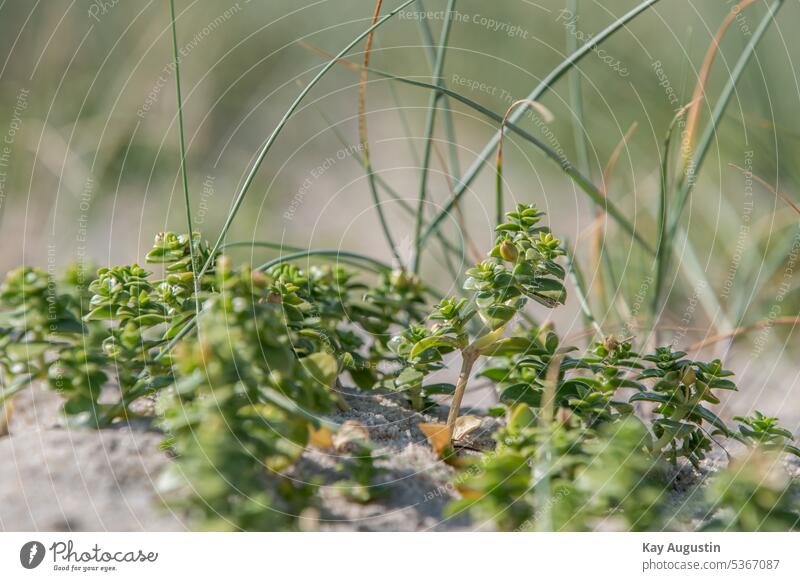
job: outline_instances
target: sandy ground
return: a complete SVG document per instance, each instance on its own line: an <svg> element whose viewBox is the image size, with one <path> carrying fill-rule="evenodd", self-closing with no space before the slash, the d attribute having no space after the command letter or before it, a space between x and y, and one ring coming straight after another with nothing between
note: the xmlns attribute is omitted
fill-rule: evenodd
<svg viewBox="0 0 800 581"><path fill-rule="evenodd" d="M0 438L0 462L4 468L0 480L0 531L54 530L177 531L191 529L193 524L164 506L156 484L171 460L158 447L162 435L143 427L125 426L99 431L66 428L60 416L60 397L37 386L17 396L7 436ZM417 426L421 422L442 422L447 409L441 406L434 415L416 413L403 406L399 395L346 389L344 395L351 409L331 416L335 422L358 421L368 429L381 472L377 479L385 493L377 500L363 505L346 499L337 484L343 477L335 468L345 457L330 451L309 448L290 476L319 486L316 496L319 507L319 530L409 531L444 530L470 530L474 525L464 516L449 520L442 515L445 505L457 495L450 483L454 470L437 459ZM682 469L671 501L677 511L689 517L686 526L703 515L697 500L706 476L725 464L724 452L714 453L701 475ZM495 420L486 419L473 437L478 448L491 446L489 435L496 427ZM477 389L465 403L483 406L489 396ZM789 469L800 476L800 465L794 460Z"/></svg>
<svg viewBox="0 0 800 581"><path fill-rule="evenodd" d="M187 530L192 524L165 506L158 492L158 479L171 460L158 447L162 435L140 427L126 426L98 431L66 428L60 416L60 397L37 386L20 394L16 399L7 437L0 438L0 461L4 467L0 485L0 530L93 530L136 531ZM471 525L465 518L446 520L442 515L443 508L455 493L449 483L454 470L437 459L416 425L421 422L442 421L443 417L419 414L404 407L395 394L365 393L351 390L345 395L352 409L332 416L335 421L356 420L368 428L381 471L378 480L385 492L376 502L361 504L347 500L335 484L343 478L335 466L347 457L310 448L294 470L293 477L306 481L321 480L317 496L320 505L319 528L323 530L464 530ZM485 440L494 427L488 418L478 436Z"/></svg>

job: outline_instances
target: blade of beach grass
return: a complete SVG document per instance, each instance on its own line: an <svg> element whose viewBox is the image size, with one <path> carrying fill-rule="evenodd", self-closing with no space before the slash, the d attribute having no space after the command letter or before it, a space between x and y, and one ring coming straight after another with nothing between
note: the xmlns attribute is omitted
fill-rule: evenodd
<svg viewBox="0 0 800 581"><path fill-rule="evenodd" d="M749 259L743 260L740 269L745 272L744 280L755 280L756 282L762 278L761 272L766 273L763 279L768 283L785 263L786 255L780 252L776 252L770 257L766 254L762 256L758 251L759 245L757 243L750 246L757 250L749 254ZM774 211L764 228L765 232L764 236L770 240L779 236L779 240L775 244L780 247L784 245L793 248L798 234L787 230L793 227L796 231L799 224L794 220L776 224L776 214ZM778 199L782 201L800 217L800 207L783 192L779 190L763 178L733 163L728 163L731 167L735 168L745 176L753 179ZM754 288L749 296L742 294L738 295L733 308L737 321L741 321L750 303L759 289ZM770 249L765 246L765 254ZM757 231L755 225L752 230Z"/></svg>
<svg viewBox="0 0 800 581"><path fill-rule="evenodd" d="M680 121L693 104L690 103L679 109L673 117L669 125L664 139L659 171L659 200L657 220L656 254L654 260L654 268L656 272L652 305L652 317L655 328L661 307L661 291L666 274L667 266L671 253L671 243L668 229L669 209L668 193L670 188L670 168L671 152L676 129Z"/></svg>
<svg viewBox="0 0 800 581"><path fill-rule="evenodd" d="M752 57L760 41L784 3L784 0L773 0L766 13L753 33L729 76L728 80L712 112L711 117L682 178L682 184L678 192L675 205L676 209L670 221L668 231L671 237L676 230L679 221L694 185L698 174L716 134L716 129L720 122L729 102L732 97L739 79Z"/></svg>
<svg viewBox="0 0 800 581"><path fill-rule="evenodd" d="M409 121L404 108L401 104L397 92L395 82L389 82L389 89L393 104L397 112L400 119L401 126L404 132L411 157L414 162L417 166L420 165L419 154L414 144L414 141L410 138L411 132Z"/></svg>
<svg viewBox="0 0 800 581"><path fill-rule="evenodd" d="M575 66L570 69L568 77L569 100L572 111L572 121L573 135L576 153L577 166L587 177L591 177L589 160L583 103L581 75L581 70ZM579 49L578 36L580 31L577 29L580 15L579 8L579 0L568 0L567 8L575 21L576 30L572 31L569 27L565 27L567 54L573 54Z"/></svg>
<svg viewBox="0 0 800 581"><path fill-rule="evenodd" d="M437 106L442 92L434 91L429 98L426 122L425 126L423 151L420 170L420 181L418 195L418 204L414 234L414 252L411 264L413 273L419 273L421 262L422 226L423 226L427 195L427 180L432 148ZM432 73L433 84L438 87L442 82L441 78L448 41L452 23L452 15L456 0L448 0L443 24Z"/></svg>
<svg viewBox="0 0 800 581"><path fill-rule="evenodd" d="M730 74L729 78L714 108L710 119L696 149L693 153L690 162L686 164L677 190L674 210L663 233L659 238L659 246L663 248L661 258L657 258L657 267L663 270L660 282L655 289L660 298L660 287L663 283L664 274L668 266L670 248L679 228L679 223L690 194L694 187L698 173L702 166L711 144L716 134L716 130L735 90L739 79L752 57L757 46L783 4L783 0L773 0L764 16L748 42ZM731 324L726 325L732 329Z"/></svg>
<svg viewBox="0 0 800 581"><path fill-rule="evenodd" d="M358 90L358 120L359 138L369 190L374 204L385 239L399 268L405 269L405 265L400 255L395 241L391 233L376 186L375 175L370 155L367 120L366 115L366 93L370 58L375 32L374 29L367 37L363 60L363 65L360 71ZM374 26L379 19L382 6L382 0L377 0L371 24Z"/></svg>
<svg viewBox="0 0 800 581"><path fill-rule="evenodd" d="M264 272L277 265L288 262L314 257L331 258L329 259L349 258L361 260L385 271L392 271L392 266L370 257L358 253L333 249L312 249L292 253L274 258L260 265L256 270ZM429 285L423 284L423 288L431 297L438 298L445 295Z"/></svg>
<svg viewBox="0 0 800 581"><path fill-rule="evenodd" d="M593 264L600 265L596 278L598 285L598 296L601 304L605 304L607 313L613 309L611 295L607 291L607 286L614 289L614 295L621 302L626 316L630 311L622 293L618 292L620 287L616 279L611 254L603 249L603 229L601 225L605 213L599 205L596 209L596 227L592 242ZM592 174L589 159L586 125L583 102L581 70L577 65L570 69L568 78L569 96L573 116L572 121L573 134L576 150L577 168L591 180ZM608 199L611 174L624 148L638 125L634 122L614 149L605 168L600 189L606 199ZM579 0L568 0L568 10L575 22L576 30L565 27L567 53L572 54L579 49L578 37L579 33L578 26L580 14Z"/></svg>
<svg viewBox="0 0 800 581"><path fill-rule="evenodd" d="M592 312L585 289L585 281L577 263L575 255L570 249L569 243L566 240L563 247L567 269L574 287L581 310L588 325L592 327L600 340L603 340L606 336L601 326Z"/></svg>
<svg viewBox="0 0 800 581"><path fill-rule="evenodd" d="M800 325L800 317L787 316L783 317L764 319L748 325L739 327L728 332L709 337L691 345L686 349L691 352L698 351L710 345L727 340L732 340L742 335L774 325L789 326L795 327Z"/></svg>
<svg viewBox="0 0 800 581"><path fill-rule="evenodd" d="M318 83L337 63L344 56L372 32L391 19L404 8L417 0L406 0L364 31L358 35L321 69L299 94L284 114L259 151L239 190L234 199L231 209L228 214L218 237L212 248L211 254L198 275L199 278L209 269L216 251L223 242L244 199L257 174L260 167L278 137L302 101Z"/></svg>
<svg viewBox="0 0 800 581"><path fill-rule="evenodd" d="M460 235L456 237L462 242L460 246L462 253L467 247L471 255L470 260L476 263L481 261L483 257L476 244L472 238L466 225L465 216L459 204L454 207L454 212L456 216L456 226L459 230ZM441 167L448 167L438 147L434 146L433 150L436 155ZM447 191L452 192L453 182L448 174L443 173L442 176L446 182Z"/></svg>
<svg viewBox="0 0 800 581"><path fill-rule="evenodd" d="M686 147L683 151L684 155L684 165L690 161L701 105L705 96L705 90L715 57L719 50L719 45L730 26L737 18L740 13L755 2L755 0L743 0L732 8L719 27L705 55L691 101L693 105L689 108L685 130L685 139Z"/></svg>
<svg viewBox="0 0 800 581"><path fill-rule="evenodd" d="M366 256L345 251L339 251L337 258L338 261L375 272L386 272L391 271L391 266ZM280 243L265 241L238 241L236 242L226 243L221 246L222 250L233 248L262 248L301 254L310 252L310 249L297 246Z"/></svg>
<svg viewBox="0 0 800 581"><path fill-rule="evenodd" d="M676 130L685 114L695 105L694 100L678 110L669 126L664 143L660 168L660 175L657 246L654 267L656 274L654 284L654 295L652 303L652 339L659 344L659 321L665 299L663 295L665 280L675 249L679 248L683 250L680 260L680 268L686 282L690 285L692 296L696 296L709 318L710 324L716 327L722 333L729 332L734 327L714 290L705 268L701 265L687 232L679 227L677 232L672 233L667 230L667 226L670 210L668 194L670 190L670 155Z"/></svg>
<svg viewBox="0 0 800 581"><path fill-rule="evenodd" d="M269 260L255 269L263 272L276 265L286 262L292 261L303 258L317 257L351 259L360 261L373 266L383 272L392 270L391 266L381 261L362 254L336 249L310 249L298 251Z"/></svg>
<svg viewBox="0 0 800 581"><path fill-rule="evenodd" d="M193 224L188 179L188 172L186 164L186 153L183 108L183 101L181 88L180 65L180 59L178 51L177 30L174 0L169 0L174 64L175 70L175 75L179 137L180 164L187 224L187 233L189 240L190 257L194 291L196 296L199 292L199 278L196 272L199 266L197 262L193 230ZM199 302L195 300L196 312L198 315L200 308Z"/></svg>
<svg viewBox="0 0 800 581"><path fill-rule="evenodd" d="M645 251L654 255L654 251L647 241L638 233L624 214L611 202L605 198L592 181L585 177L564 155L557 152L530 133L511 122L512 115L506 123L506 129L515 133L538 148L549 158L557 163L565 174L588 195L593 202L599 205L625 230L636 240ZM439 90L496 122L501 123L503 119L501 115L470 99L446 87L436 87L428 83L374 69L370 69L373 73L398 81L430 90ZM455 193L446 207L448 211L442 216L443 220L458 202ZM429 230L432 235L435 230ZM521 106L517 111L525 108Z"/></svg>
<svg viewBox="0 0 800 581"><path fill-rule="evenodd" d="M604 41L636 17L661 0L645 0L612 23L596 35L579 49L571 54L546 76L527 97L528 100L537 101L567 72ZM424 244L439 226L451 210L453 205L457 203L483 168L489 157L498 145L500 136L499 132L489 141L472 164L457 183L453 198L434 218L427 226L422 237ZM523 108L517 110L511 118L508 127L512 128L516 122L523 116L527 108Z"/></svg>
<svg viewBox="0 0 800 581"><path fill-rule="evenodd" d="M443 115L445 134L448 141L450 166L449 171L451 175L457 178L461 175L459 160L455 127L448 97L445 95L439 95L442 102L441 108ZM434 41L431 29L426 18L419 18L418 21L427 59L432 71L435 67L436 59L436 51L434 51ZM418 0L417 4L422 12L425 12L424 4L422 0ZM441 79L441 84L445 84L444 79Z"/></svg>
<svg viewBox="0 0 800 581"><path fill-rule="evenodd" d="M394 190L390 184L379 175L375 175L376 183L386 194L399 204L401 208L413 218L416 214L414 208ZM447 239L443 233L437 232L437 239L441 244L444 255L448 256L446 262L450 265L449 255L455 256L457 259L462 260L464 255L463 243L460 249ZM336 124L327 116L323 110L314 107L325 122L327 127L331 130L343 148L347 149L350 145ZM363 158L356 156L351 156L353 160L357 162L363 169L364 165ZM454 277L458 277L457 268L450 272ZM409 142L411 137L407 135Z"/></svg>
<svg viewBox="0 0 800 581"><path fill-rule="evenodd" d="M763 178L750 172L752 178L769 191L777 198L781 200L796 213L800 216L800 206L796 203L787 195L768 182ZM738 170L745 175L749 172L741 167L733 163L729 163L728 165Z"/></svg>
<svg viewBox="0 0 800 581"><path fill-rule="evenodd" d="M597 278L599 283L599 291L601 303L605 302L609 311L614 301L619 301L624 311L623 315L628 316L630 309L626 302L623 294L619 291L621 287L620 283L616 276L613 260L608 249L604 248L602 223L605 218L605 213L602 208L597 207L595 220L600 223L596 227L592 244L593 264L601 265L601 269ZM613 150L603 171L600 189L605 198L609 199L609 191L612 175L623 152L638 127L634 121ZM614 289L614 294L607 293L607 288Z"/></svg>

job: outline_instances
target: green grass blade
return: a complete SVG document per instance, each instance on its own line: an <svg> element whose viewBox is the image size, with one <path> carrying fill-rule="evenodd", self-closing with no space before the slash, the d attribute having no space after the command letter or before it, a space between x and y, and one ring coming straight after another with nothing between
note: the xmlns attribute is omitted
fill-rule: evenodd
<svg viewBox="0 0 800 581"><path fill-rule="evenodd" d="M601 326L593 314L589 303L588 296L585 290L585 279L580 271L574 255L570 250L568 242L565 239L564 244L565 261L570 278L573 284L580 307L586 321L595 331L599 339L603 340L606 336Z"/></svg>
<svg viewBox="0 0 800 581"><path fill-rule="evenodd" d="M672 217L669 227L670 238L674 234L690 194L696 182L696 178L708 152L710 145L716 134L716 131L729 102L732 97L739 79L752 57L758 44L769 27L778 11L782 6L785 0L773 0L767 12L752 35L735 66L730 73L729 78L712 112L711 118L700 140L687 170L685 178L676 198L676 210Z"/></svg>
<svg viewBox="0 0 800 581"><path fill-rule="evenodd" d="M180 66L180 59L178 51L177 30L174 0L169 1L174 62L175 70L178 121L179 131L180 164L182 179L187 226L189 240L190 256L195 295L199 292L199 278L197 274L197 263L193 232L193 224L188 179L188 172L186 164L186 153L183 111L183 103L181 87ZM199 314L199 303L196 303L196 310Z"/></svg>
<svg viewBox="0 0 800 581"><path fill-rule="evenodd" d="M670 155L676 127L687 111L687 107L682 107L674 116L669 126L664 141L660 169L659 197L656 252L654 260L654 268L656 272L654 287L654 295L652 305L653 320L656 321L661 307L663 280L666 274L667 264L670 258L671 243L667 228L669 213L669 202L668 197L670 177Z"/></svg>
<svg viewBox="0 0 800 581"><path fill-rule="evenodd" d="M256 270L265 271L279 264L304 258L317 257L340 258L352 259L362 261L375 267L383 271L391 271L392 267L385 263L376 259L358 253L334 249L308 249L295 252L272 259L258 267Z"/></svg>
<svg viewBox="0 0 800 581"><path fill-rule="evenodd" d="M384 238L390 249L394 259L399 268L406 268L388 223L376 185L376 176L371 158L366 108L366 99L369 61L374 40L374 31L367 36L358 89L358 128L361 151L369 189L373 204L376 211ZM377 0L372 20L373 24L378 20L382 6L383 0Z"/></svg>
<svg viewBox="0 0 800 581"><path fill-rule="evenodd" d="M566 158L537 138L517 125L509 121L505 123L506 129L515 133L541 150L549 158L557 163L561 168L589 197L593 202L601 207L648 252L652 254L654 251L646 240L635 230L632 224L622 212L599 191L592 181L585 176ZM395 80L430 90L443 92L454 99L481 113L487 117L499 123L503 122L503 116L472 100L446 87L437 87L429 83L395 75L382 71L370 69L376 74ZM451 209L454 207L455 194L447 207ZM428 229L429 236L436 231Z"/></svg>
<svg viewBox="0 0 800 581"><path fill-rule="evenodd" d="M213 257L225 238L242 203L260 167L279 135L303 100L323 77L354 47L371 33L393 17L404 8L417 0L406 0L375 23L354 38L351 42L326 64L300 93L284 114L258 153L254 162L234 199L232 206L221 231L212 249L210 256L199 273L198 277L202 277L212 264Z"/></svg>
<svg viewBox="0 0 800 581"><path fill-rule="evenodd" d="M586 140L585 119L583 107L581 72L578 67L574 66L570 69L568 78L570 103L573 114L572 125L576 152L577 166L587 177L591 177L588 150ZM578 49L578 30L573 31L566 27L566 44L568 53L573 55ZM577 25L579 21L579 0L569 0L568 9L574 17Z"/></svg>
<svg viewBox="0 0 800 581"><path fill-rule="evenodd" d="M434 91L430 96L426 121L424 146L420 172L420 181L418 199L418 205L415 224L414 247L414 255L411 263L413 272L418 274L421 261L422 232L427 194L427 181L432 149L437 105L442 92ZM451 29L453 11L455 4L455 0L448 0L445 16L432 73L432 80L438 88L442 83L441 77L449 34Z"/></svg>
<svg viewBox="0 0 800 581"><path fill-rule="evenodd" d="M448 97L445 94L440 97L442 103L441 107L445 132L448 142L449 158L449 169L450 175L457 179L461 176L461 171L458 156L458 151L455 127ZM434 42L428 20L424 18L420 18L418 22L429 64L432 70L435 66L436 58L436 51L433 50ZM422 0L418 0L418 5L421 11L426 12ZM444 84L443 78L440 84Z"/></svg>
<svg viewBox="0 0 800 581"><path fill-rule="evenodd" d="M442 232L437 232L436 236L443 248L443 259L450 273L455 279L459 279L460 273L458 269L452 264L451 255L455 256L458 260L462 260L464 255L464 250L463 243L458 247L454 246L444 235ZM391 198L406 212L413 217L416 215L415 209L405 200L398 193L389 183L378 175L376 175L376 182L390 198ZM327 125L331 130L343 148L349 148L349 143L338 127L321 109L316 109ZM357 156L351 156L363 169L364 165L363 159ZM406 135L410 142L410 133Z"/></svg>
<svg viewBox="0 0 800 581"><path fill-rule="evenodd" d="M570 55L546 76L528 96L527 100L536 101L547 91L567 72L596 47L636 17L661 0L645 0L615 21ZM428 225L423 234L423 243L429 238L432 232L436 230L467 190L469 186L483 168L486 162L499 143L500 135L499 132L490 140L479 154L477 158L455 186L453 198L437 215ZM523 116L527 108L523 107L516 112L508 125L509 130Z"/></svg>

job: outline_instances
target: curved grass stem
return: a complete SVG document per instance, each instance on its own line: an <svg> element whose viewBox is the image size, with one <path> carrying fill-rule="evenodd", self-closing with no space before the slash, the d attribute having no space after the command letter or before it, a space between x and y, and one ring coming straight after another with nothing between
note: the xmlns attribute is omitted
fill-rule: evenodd
<svg viewBox="0 0 800 581"><path fill-rule="evenodd" d="M580 61L589 54L600 44L619 30L636 17L661 0L645 0L612 23L579 49L571 54L546 76L526 98L530 101L536 101L556 83L560 78ZM423 245L434 231L440 226L442 222L461 198L482 169L489 157L498 145L501 133L497 133L486 145L473 163L456 185L453 198L436 216L428 225L423 234ZM527 108L523 107L517 110L510 119L509 128L524 115Z"/></svg>
<svg viewBox="0 0 800 581"><path fill-rule="evenodd" d="M773 0L764 16L750 38L735 66L731 71L727 82L714 108L710 119L689 164L687 165L682 183L676 198L675 211L669 224L668 232L669 238L673 237L689 196L695 185L697 176L717 132L717 128L728 105L735 91L738 81L753 55L757 46L779 10L783 6L784 0Z"/></svg>
<svg viewBox="0 0 800 581"><path fill-rule="evenodd" d="M284 114L268 138L259 151L238 192L234 199L231 209L227 216L222 229L212 249L209 257L197 277L202 278L212 264L213 257L225 238L241 205L257 174L260 167L279 135L303 100L318 83L337 63L344 56L361 41L415 0L406 0L357 36L349 43L332 59L326 64L299 94Z"/></svg>

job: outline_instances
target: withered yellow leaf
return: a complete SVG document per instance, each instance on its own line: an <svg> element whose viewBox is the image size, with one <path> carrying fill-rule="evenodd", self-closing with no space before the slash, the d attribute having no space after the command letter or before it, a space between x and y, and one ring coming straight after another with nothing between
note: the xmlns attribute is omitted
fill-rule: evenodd
<svg viewBox="0 0 800 581"><path fill-rule="evenodd" d="M309 443L314 446L323 449L328 449L333 448L332 431L326 427L322 427L319 429L315 429L309 425Z"/></svg>
<svg viewBox="0 0 800 581"><path fill-rule="evenodd" d="M447 424L429 423L421 423L417 425L427 439L437 456L442 457L446 451L450 448L451 442L451 434Z"/></svg>

